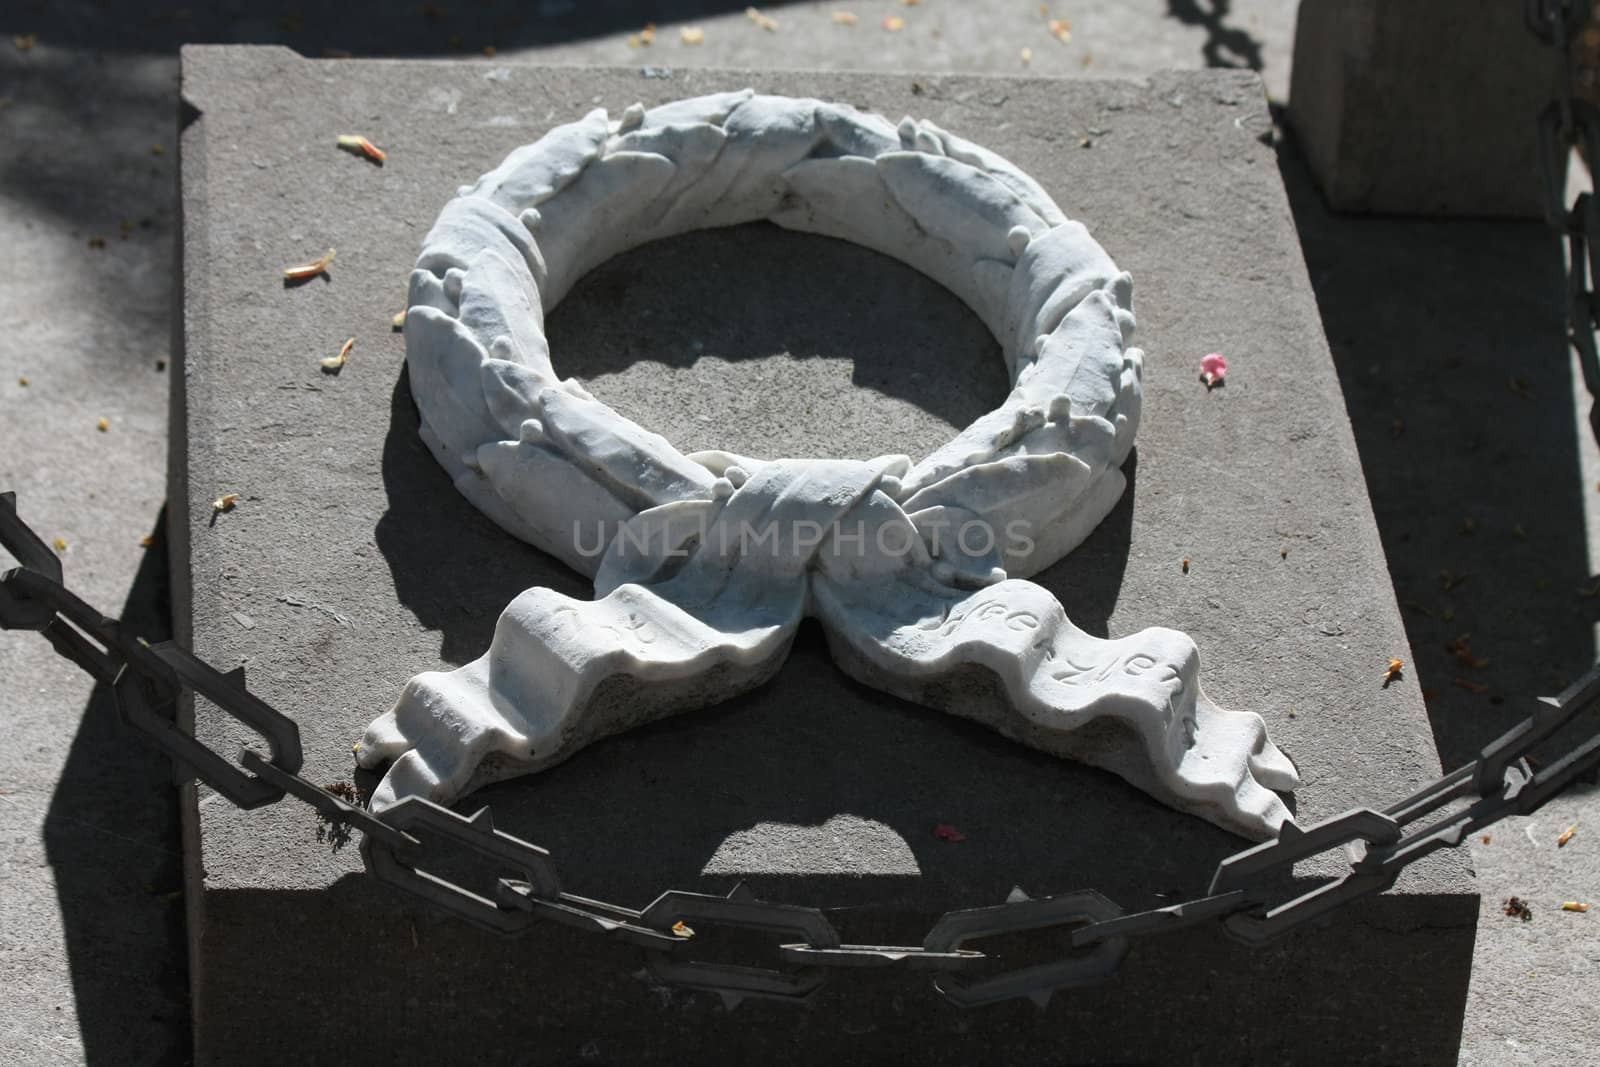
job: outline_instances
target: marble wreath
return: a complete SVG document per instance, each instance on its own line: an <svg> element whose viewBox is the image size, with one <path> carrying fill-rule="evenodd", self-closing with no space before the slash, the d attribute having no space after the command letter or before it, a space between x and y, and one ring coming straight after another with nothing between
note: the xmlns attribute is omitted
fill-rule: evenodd
<svg viewBox="0 0 1600 1067"><path fill-rule="evenodd" d="M377 811L415 794L446 804L484 783L548 768L597 738L755 688L777 672L803 616L821 621L837 664L859 681L907 699L981 721L1026 744L1109 769L1166 803L1257 839L1272 835L1291 816L1275 790L1297 786L1295 767L1268 739L1260 716L1216 707L1200 690L1198 649L1186 635L1160 627L1105 641L1078 630L1046 589L1024 580L1072 550L1118 501L1139 416L1143 352L1132 346L1131 277L1025 173L997 155L924 121L893 122L843 105L743 91L590 114L516 151L449 202L426 238L411 281L404 342L422 438L465 496L507 531L594 578L595 600L584 602L539 587L522 592L500 616L489 652L461 669L417 675L356 747L363 767L392 763L371 801ZM923 271L963 299L998 337L1014 386L1005 401L924 460L757 459L716 451L685 455L553 372L542 320L585 272L623 250L687 231L763 220L864 245Z"/></svg>

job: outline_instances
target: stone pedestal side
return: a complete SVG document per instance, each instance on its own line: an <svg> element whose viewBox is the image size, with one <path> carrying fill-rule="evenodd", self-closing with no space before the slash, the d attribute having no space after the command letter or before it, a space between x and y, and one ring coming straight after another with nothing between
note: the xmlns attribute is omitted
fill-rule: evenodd
<svg viewBox="0 0 1600 1067"><path fill-rule="evenodd" d="M1543 216L1542 182L1537 153L1536 116L1559 92L1560 53L1536 39L1523 25L1523 5L1515 0L1301 0L1296 27L1289 106L1290 123L1331 207L1347 212L1534 218Z"/></svg>

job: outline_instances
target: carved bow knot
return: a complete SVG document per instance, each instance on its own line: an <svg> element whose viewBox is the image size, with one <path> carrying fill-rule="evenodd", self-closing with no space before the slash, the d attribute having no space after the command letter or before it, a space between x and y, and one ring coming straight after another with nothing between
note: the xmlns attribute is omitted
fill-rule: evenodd
<svg viewBox="0 0 1600 1067"><path fill-rule="evenodd" d="M821 621L837 663L858 680L901 697L978 720L1037 747L1101 765L1188 810L1255 835L1277 827L1288 813L1273 791L1296 783L1294 768L1269 741L1259 716L1216 708L1199 691L1197 647L1181 632L1154 628L1115 642L1095 638L1074 627L1055 598L1036 583L1006 579L988 553L963 555L959 546L992 541L945 528L924 510L922 529L901 507L903 456L866 462L807 459L728 465L707 499L679 500L642 511L613 537L596 575L596 600L582 602L539 587L520 595L502 616L488 655L454 672L424 673L409 682L394 711L373 725L359 749L364 765L399 756L372 800L376 810L414 793L446 801L496 779L546 768L599 737L687 708L718 702L762 684L780 668L802 617ZM1073 732L1098 717L1121 721L1136 734L1146 759ZM432 734L450 738L448 746L418 743ZM973 671L987 673L996 684L973 685Z"/></svg>

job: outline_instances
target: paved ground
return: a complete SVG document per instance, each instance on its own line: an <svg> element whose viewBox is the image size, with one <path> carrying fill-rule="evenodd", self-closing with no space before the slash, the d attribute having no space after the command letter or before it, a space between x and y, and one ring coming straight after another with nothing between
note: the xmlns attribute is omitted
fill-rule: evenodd
<svg viewBox="0 0 1600 1067"><path fill-rule="evenodd" d="M18 492L26 514L49 537L63 537L70 578L93 603L164 626L166 586L159 547L138 543L158 526L164 491L167 350L173 294L173 157L177 44L186 41L284 42L311 56L333 48L360 55L475 55L487 46L521 61L1011 71L1044 73L1137 76L1155 69L1217 63L1259 65L1275 97L1285 94L1293 2L1198 0L1082 0L1051 16L1071 18L1071 42L1056 41L1036 2L928 0L912 7L881 0L773 6L777 31L762 31L733 3L656 3L656 43L630 47L646 5L545 0L512 17L487 3L426 6L394 16L372 0L317 9L152 3L125 14L95 4L33 0L0 12L0 321L0 483ZM1427 690L1435 735L1448 765L1516 719L1521 696L1551 690L1593 662L1599 599L1583 594L1597 568L1600 455L1586 432L1561 336L1560 247L1536 225L1328 217L1289 147L1281 158L1417 661L1406 680ZM116 733L103 695L24 635L0 635L0 719L14 725L0 759L0 1060L21 1063L181 1063L188 1045L175 821L160 763ZM1600 909L1586 917L1557 910L1562 899L1600 899L1600 795L1590 788L1472 844L1485 898L1461 1061L1474 1064L1584 1062L1600 1047L1593 1004L1600 987ZM1536 918L1525 924L1500 915L1499 901L1514 893L1530 901ZM1469 633L1473 667L1445 646ZM684 44L680 25L703 28L703 44ZM1557 849L1556 835L1576 822L1570 845ZM832 21L844 9L860 16L854 27Z"/></svg>

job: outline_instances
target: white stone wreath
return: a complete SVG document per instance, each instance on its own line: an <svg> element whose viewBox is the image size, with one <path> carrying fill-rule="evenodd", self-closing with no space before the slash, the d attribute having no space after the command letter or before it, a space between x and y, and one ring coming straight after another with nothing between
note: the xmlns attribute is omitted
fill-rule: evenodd
<svg viewBox="0 0 1600 1067"><path fill-rule="evenodd" d="M595 601L577 601L540 587L521 593L502 614L488 654L456 671L419 674L357 746L363 767L393 762L371 802L377 810L413 794L448 803L483 783L550 767L596 738L754 688L777 672L802 617L819 618L839 666L869 686L984 722L1030 745L1105 767L1167 803L1256 838L1273 834L1290 815L1273 789L1293 789L1299 778L1255 714L1219 709L1200 691L1198 650L1183 633L1155 628L1109 642L1078 631L1049 592L1024 580L1072 550L1118 501L1139 416L1142 351L1125 346L1132 332L1131 278L1030 178L1001 157L923 121L892 122L848 106L739 91L626 110L614 122L600 109L518 150L449 203L426 239L411 282L404 338L422 436L461 492L505 529L595 579ZM542 318L585 272L623 250L690 230L760 221L845 239L905 261L961 296L999 338L1014 386L1006 401L924 460L762 460L710 451L687 456L553 373Z"/></svg>

